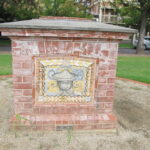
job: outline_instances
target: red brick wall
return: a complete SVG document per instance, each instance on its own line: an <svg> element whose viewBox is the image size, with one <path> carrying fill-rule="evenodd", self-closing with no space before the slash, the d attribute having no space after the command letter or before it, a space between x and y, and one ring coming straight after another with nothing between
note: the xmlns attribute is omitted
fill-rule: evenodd
<svg viewBox="0 0 150 150"><path fill-rule="evenodd" d="M11 36L12 42L13 68L14 97L14 104L15 114L21 114L25 117L29 119L31 124L35 124L36 127L44 129L56 129L60 125L73 125L75 129L116 129L116 119L112 112L113 108L114 87L116 70L116 64L118 47L118 43L121 38L125 38L128 36L126 34L118 33L99 32L61 31L52 31L38 30L17 30L11 30L9 31L4 31L2 35L7 35ZM94 93L94 102L89 104L80 103L68 104L57 103L53 104L36 104L34 94L35 90L35 66L34 57L38 56L36 57L43 56L53 56L58 57L56 56L91 58L96 60L95 88ZM38 37L34 37L37 35Z"/></svg>

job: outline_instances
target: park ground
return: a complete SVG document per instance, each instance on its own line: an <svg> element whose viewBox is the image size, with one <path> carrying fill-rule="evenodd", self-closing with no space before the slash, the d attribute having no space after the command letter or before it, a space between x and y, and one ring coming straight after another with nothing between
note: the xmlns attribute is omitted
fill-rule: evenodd
<svg viewBox="0 0 150 150"><path fill-rule="evenodd" d="M118 119L118 129L117 134L103 134L96 132L90 132L78 133L71 131L56 132L46 131L17 130L9 130L9 120L13 113L13 105L12 82L12 78L0 78L0 150L111 150L150 150L150 103L149 99L150 95L150 86L146 86L132 82L119 80L116 80L115 94L114 105L114 112ZM150 56L141 56L129 55L127 56L118 56L117 76L139 81L147 83L150 83L150 69L148 69L150 65ZM2 53L0 55L0 75L12 74L12 69L11 64L12 58L10 54Z"/></svg>
<svg viewBox="0 0 150 150"><path fill-rule="evenodd" d="M0 150L111 150L149 150L150 146L150 104L149 100L150 94L150 87L145 86L127 81L116 80L116 85L114 111L118 119L118 129L117 134L104 134L96 132L86 132L82 133L70 131L57 132L45 131L20 130L9 130L9 119L13 113L12 82L12 78L1 78L0 81Z"/></svg>

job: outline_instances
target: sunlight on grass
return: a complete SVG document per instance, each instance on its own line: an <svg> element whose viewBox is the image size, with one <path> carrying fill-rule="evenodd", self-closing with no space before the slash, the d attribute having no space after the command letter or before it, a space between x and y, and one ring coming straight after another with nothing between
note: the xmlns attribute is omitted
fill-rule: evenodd
<svg viewBox="0 0 150 150"><path fill-rule="evenodd" d="M134 48L132 44L133 43L120 43L119 46L119 48Z"/></svg>
<svg viewBox="0 0 150 150"><path fill-rule="evenodd" d="M134 56L135 57L131 56L120 56L118 59L117 76L126 78L135 80L147 83L150 83L150 57Z"/></svg>
<svg viewBox="0 0 150 150"><path fill-rule="evenodd" d="M12 74L12 56L9 54L0 54L0 75L5 75Z"/></svg>

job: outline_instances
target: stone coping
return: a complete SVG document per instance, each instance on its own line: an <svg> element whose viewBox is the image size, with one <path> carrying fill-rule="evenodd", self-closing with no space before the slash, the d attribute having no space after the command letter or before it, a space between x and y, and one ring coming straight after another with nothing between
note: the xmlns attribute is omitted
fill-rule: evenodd
<svg viewBox="0 0 150 150"><path fill-rule="evenodd" d="M70 30L87 31L94 31L109 32L131 33L137 33L137 30L129 28L114 25L106 24L102 23L86 19L78 19L80 18L74 19L76 18L71 17L71 19L68 19L68 17L59 17L57 20L56 17L42 17L38 19L27 20L14 22L5 23L1 23L0 26L0 30L5 29L41 29L58 30Z"/></svg>

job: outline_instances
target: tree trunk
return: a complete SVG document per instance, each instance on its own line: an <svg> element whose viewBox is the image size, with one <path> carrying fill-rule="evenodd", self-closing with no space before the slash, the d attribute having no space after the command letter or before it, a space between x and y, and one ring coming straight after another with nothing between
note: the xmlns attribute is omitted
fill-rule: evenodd
<svg viewBox="0 0 150 150"><path fill-rule="evenodd" d="M146 29L147 17L147 10L143 10L142 12L141 19L140 29L138 42L137 47L137 54L144 54L144 38Z"/></svg>

